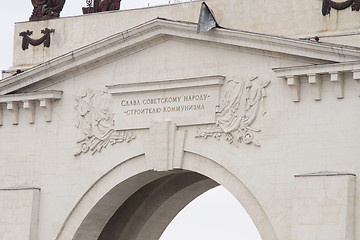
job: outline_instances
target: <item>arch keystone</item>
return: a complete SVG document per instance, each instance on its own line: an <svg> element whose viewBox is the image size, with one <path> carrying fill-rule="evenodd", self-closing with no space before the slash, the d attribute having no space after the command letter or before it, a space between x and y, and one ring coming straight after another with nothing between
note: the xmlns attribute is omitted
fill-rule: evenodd
<svg viewBox="0 0 360 240"><path fill-rule="evenodd" d="M149 129L148 133L143 139L147 168L152 169L156 171L164 171L176 169L181 169L183 161L184 153L184 148L187 131L182 131L178 130L176 125L169 121L155 122Z"/></svg>

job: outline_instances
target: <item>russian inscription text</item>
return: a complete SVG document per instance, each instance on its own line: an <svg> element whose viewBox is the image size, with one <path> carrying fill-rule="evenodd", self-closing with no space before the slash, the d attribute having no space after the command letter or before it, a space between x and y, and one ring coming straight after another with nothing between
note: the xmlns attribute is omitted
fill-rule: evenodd
<svg viewBox="0 0 360 240"><path fill-rule="evenodd" d="M155 80L147 82L129 83L120 83L106 86L113 96L115 117L115 129L123 130L134 129L149 129L155 122L164 121L169 121L178 126L185 126L215 123L215 114L217 107L220 103L219 98L220 90L226 76L216 75L211 76L204 76L180 79L164 80Z"/></svg>

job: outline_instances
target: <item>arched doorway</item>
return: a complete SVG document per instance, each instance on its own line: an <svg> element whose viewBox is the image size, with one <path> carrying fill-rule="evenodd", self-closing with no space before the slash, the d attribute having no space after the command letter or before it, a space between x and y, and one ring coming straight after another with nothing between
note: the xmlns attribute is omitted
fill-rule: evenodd
<svg viewBox="0 0 360 240"><path fill-rule="evenodd" d="M230 172L210 159L191 153L185 152L184 156L183 169L159 172L146 169L146 160L144 155L137 156L115 167L96 182L81 199L70 214L57 238L58 239L73 239L80 240L101 239L138 240L142 239L151 240L158 240L169 223L189 202L206 191L220 184L227 188L248 212L264 240L277 239L269 220L258 202L247 188Z"/></svg>

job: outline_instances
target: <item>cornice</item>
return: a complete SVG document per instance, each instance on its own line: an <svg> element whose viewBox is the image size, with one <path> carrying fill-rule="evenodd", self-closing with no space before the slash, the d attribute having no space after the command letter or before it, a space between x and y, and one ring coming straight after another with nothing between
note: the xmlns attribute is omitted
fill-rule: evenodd
<svg viewBox="0 0 360 240"><path fill-rule="evenodd" d="M122 32L113 35L60 56L30 69L17 75L7 78L0 82L0 95L12 93L31 85L44 81L51 83L65 79L65 77L88 70L90 66L95 67L91 63L100 64L110 62L126 54L132 53L162 42L168 40L168 37L182 38L203 41L274 52L315 59L320 59L332 62L354 61L360 59L360 51L355 48L336 45L318 43L310 41L299 40L276 36L221 28L214 29L206 33L196 34L196 23L182 22L158 18Z"/></svg>
<svg viewBox="0 0 360 240"><path fill-rule="evenodd" d="M360 70L360 61L354 61L352 62L348 62L336 63L328 64L310 65L298 66L290 67L278 68L274 68L273 70L277 75L279 77L284 77L294 75L299 75L320 74L325 74L327 73L339 71L344 72L359 72Z"/></svg>
<svg viewBox="0 0 360 240"><path fill-rule="evenodd" d="M48 91L43 91L27 93L16 94L12 94L0 96L0 126L4 125L3 124L3 109L12 112L12 125L18 125L19 121L19 108L23 108L27 110L28 114L28 122L32 124L35 122L35 113L36 103L39 102L39 107L44 108L45 118L47 122L52 122L52 108L53 102L62 98L62 91L46 90ZM6 105L4 109L2 107L2 105Z"/></svg>
<svg viewBox="0 0 360 240"><path fill-rule="evenodd" d="M39 100L46 99L53 99L51 100L61 99L62 95L62 91L49 90L47 91L43 91L27 93L17 94L13 94L0 96L0 103L15 102L19 102Z"/></svg>
<svg viewBox="0 0 360 240"><path fill-rule="evenodd" d="M205 76L193 78L181 79L169 80L161 81L145 82L126 84L107 85L108 92L112 94L133 93L151 91L160 91L165 90L186 88L203 87L218 85L222 85L224 82L226 76L216 75L214 76Z"/></svg>
<svg viewBox="0 0 360 240"><path fill-rule="evenodd" d="M321 100L322 90L322 82L324 76L329 75L330 79L334 86L337 98L341 100L344 96L344 74L348 73L351 74L352 78L355 82L357 87L358 96L360 97L360 61L356 61L352 62L347 62L331 64L311 65L300 66L280 68L274 68L273 70L278 78L286 80L287 84L293 91L293 102L299 102L301 97L300 91L302 83L300 80L301 76L307 78L307 83L311 85L314 90L313 92L314 96L314 100L318 101Z"/></svg>

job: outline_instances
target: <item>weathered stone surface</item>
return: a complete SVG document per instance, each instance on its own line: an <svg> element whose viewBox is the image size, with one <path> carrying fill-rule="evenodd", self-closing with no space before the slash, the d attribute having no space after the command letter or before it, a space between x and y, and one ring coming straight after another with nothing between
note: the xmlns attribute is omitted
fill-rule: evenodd
<svg viewBox="0 0 360 240"><path fill-rule="evenodd" d="M296 240L329 239L355 239L355 176L352 174L328 172L322 172L314 174L308 174L296 176L293 207L292 226L292 239Z"/></svg>
<svg viewBox="0 0 360 240"><path fill-rule="evenodd" d="M0 239L25 239L34 240L38 239L38 232L39 210L40 193L40 189L36 188L22 187L17 188L0 189L0 213L1 217L0 222Z"/></svg>
<svg viewBox="0 0 360 240"><path fill-rule="evenodd" d="M155 240L172 217L197 195L218 184L227 188L247 210L264 240L303 239L317 231L316 239L329 239L329 231L336 231L340 239L355 239L360 233L360 228L355 224L359 219L359 206L354 203L359 200L358 181L359 162L360 102L358 88L360 51L356 48L243 31L244 30L282 35L310 36L316 34L351 33L359 24L353 12L344 10L335 15L322 17L320 0L290 1L233 1L209 0L208 4L220 25L227 28L216 28L198 35L196 28L201 2L196 2L155 8L91 15L32 23L18 23L15 28L15 36L26 28L36 33L45 26L56 29L50 48L31 47L26 51L21 50L21 40L15 37L14 68L47 62L0 81L0 188L29 187L41 188L37 233L39 240L97 239L105 228L107 233L117 234L110 219L117 211L126 213L119 227L124 230L123 238ZM139 116L123 114L149 103L163 110L172 98L171 106L176 110L184 106L185 95L190 102L204 102L204 113L201 108L185 114L176 112L153 117L148 114ZM323 171L348 172L351 176L304 177L301 181L296 175ZM15 212L0 229L14 228L19 221L25 229L32 221L22 222L22 214ZM150 208L142 215L143 206L132 204L133 209L121 210L129 198L149 204ZM9 196L0 192L0 204L10 201ZM183 186L175 180L190 175ZM11 195L11 199L24 199L31 202L27 197ZM306 223L320 218L313 228ZM151 19L158 16L183 20ZM330 27L336 17L338 25L334 29ZM336 204L339 215L330 211ZM26 206L27 214L37 208ZM109 28L110 23L117 22L116 28ZM160 207L156 201L162 192ZM137 220L140 225L126 225ZM333 230L330 223L339 222ZM340 36L336 41L347 43ZM306 212L296 207L302 204ZM309 200L311 191L315 196ZM157 229L152 234L148 229Z"/></svg>

